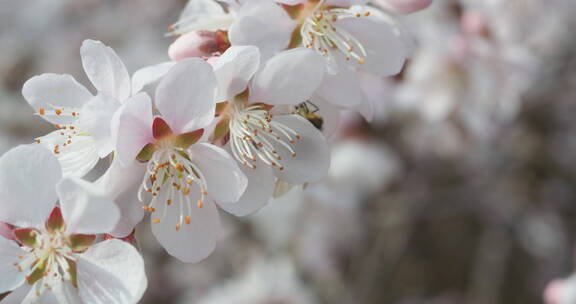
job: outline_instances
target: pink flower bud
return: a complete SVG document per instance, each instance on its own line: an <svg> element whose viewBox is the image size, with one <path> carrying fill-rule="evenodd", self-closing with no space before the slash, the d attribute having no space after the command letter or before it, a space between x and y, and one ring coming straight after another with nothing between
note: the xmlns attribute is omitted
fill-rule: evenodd
<svg viewBox="0 0 576 304"><path fill-rule="evenodd" d="M564 287L565 289L564 282L561 280L555 280L551 282L550 282L544 291L544 302L547 304L558 304L562 303L562 292Z"/></svg>
<svg viewBox="0 0 576 304"><path fill-rule="evenodd" d="M487 24L485 16L481 12L473 10L467 10L463 12L460 22L460 25L463 32L470 35L481 35L487 31Z"/></svg>
<svg viewBox="0 0 576 304"><path fill-rule="evenodd" d="M410 14L424 9L428 7L432 2L432 0L373 0L374 3L381 6L386 9L392 12L399 14Z"/></svg>
<svg viewBox="0 0 576 304"><path fill-rule="evenodd" d="M208 57L218 52L223 53L230 45L227 38L227 33L223 31L192 31L181 36L170 45L168 52L169 56L172 60L176 61L191 57Z"/></svg>
<svg viewBox="0 0 576 304"><path fill-rule="evenodd" d="M13 232L13 227L9 224L2 222L0 222L0 236L1 236L7 239L14 240L15 238L15 236Z"/></svg>

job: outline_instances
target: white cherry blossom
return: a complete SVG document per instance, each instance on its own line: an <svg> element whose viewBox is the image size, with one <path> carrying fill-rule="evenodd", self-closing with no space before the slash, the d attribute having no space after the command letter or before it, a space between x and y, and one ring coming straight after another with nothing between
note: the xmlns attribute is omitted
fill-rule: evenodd
<svg viewBox="0 0 576 304"><path fill-rule="evenodd" d="M114 114L124 102L130 99L132 94L141 89L148 80L141 79L137 90L133 90L128 72L123 63L114 51L99 41L85 40L80 50L82 62L86 74L98 92L95 96L87 89L76 81L72 76L48 73L33 77L24 84L22 91L23 96L36 111L38 116L55 125L57 130L35 140L52 150L59 160L65 175L83 176L95 166L99 159L107 156L113 151L111 128L111 122Z"/></svg>
<svg viewBox="0 0 576 304"><path fill-rule="evenodd" d="M253 46L236 46L229 49L213 63L219 86L218 100L219 104L218 119L213 136L213 140L223 140L248 178L248 188L239 203L221 207L239 216L249 214L265 204L272 197L276 178L292 184L302 184L319 181L327 172L330 161L327 145L324 136L314 125L298 114L299 107L310 97L322 80L324 73L324 65L321 56L310 50L303 48L299 48L282 52L261 64L259 49Z"/></svg>
<svg viewBox="0 0 576 304"><path fill-rule="evenodd" d="M2 220L14 226L13 234L16 240L0 237L0 270L2 274L0 281L0 293L11 293L3 300L7 303L137 303L147 286L143 259L132 245L118 240L112 240L96 243L96 234L106 233L113 229L119 218L118 208L100 190L89 183L72 177L62 179L58 161L50 151L39 145L15 147L0 158L0 192L4 198L0 203L1 208L6 211L0 215ZM58 199L60 207L54 207Z"/></svg>
<svg viewBox="0 0 576 304"><path fill-rule="evenodd" d="M198 262L213 252L220 229L219 218L215 203L222 207L236 203L246 188L246 178L226 151L214 145L199 141L204 133L204 129L213 121L215 113L215 98L217 82L210 65L198 58L181 60L163 78L156 89L155 104L160 116L153 117L151 100L145 93L139 93L134 99L123 106L116 122L115 129L117 133L116 154L119 162L127 170L139 170L134 161L146 162L146 168L138 194L140 201L148 201L144 209L150 213L154 235L170 254L186 262ZM141 204L121 207L126 210L141 209ZM134 224L134 220L128 220L123 232L130 231L130 223ZM127 211L137 219L139 215L133 211Z"/></svg>
<svg viewBox="0 0 576 304"><path fill-rule="evenodd" d="M265 59L284 49L302 46L315 50L325 58L327 72L322 83L312 97L314 104L323 104L320 110L326 107L328 112L337 112L343 109L353 109L359 112L370 121L377 106L372 103L376 100L383 103L383 96L374 97L365 91L365 76L382 77L397 74L401 69L410 51L410 44L398 22L389 15L372 7L367 6L368 0L323 0L319 1L305 0L285 0L277 1L253 0L242 5L230 29L229 38L232 45L254 45L259 47ZM274 34L274 41L269 38L271 30ZM264 23L268 26L256 26Z"/></svg>

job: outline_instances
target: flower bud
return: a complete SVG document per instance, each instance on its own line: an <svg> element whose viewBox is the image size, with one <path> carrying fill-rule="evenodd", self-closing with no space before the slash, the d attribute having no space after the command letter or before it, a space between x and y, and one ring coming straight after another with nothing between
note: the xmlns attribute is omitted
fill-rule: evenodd
<svg viewBox="0 0 576 304"><path fill-rule="evenodd" d="M227 32L223 31L192 31L181 36L170 45L168 52L169 56L172 60L177 61L191 57L208 57L216 53L223 53L230 45L227 38Z"/></svg>
<svg viewBox="0 0 576 304"><path fill-rule="evenodd" d="M14 232L13 231L13 227L9 224L2 222L0 222L0 236L1 236L7 239L14 240L15 238Z"/></svg>
<svg viewBox="0 0 576 304"><path fill-rule="evenodd" d="M399 14L410 14L424 9L428 7L432 2L432 0L373 0L374 3L392 12Z"/></svg>
<svg viewBox="0 0 576 304"><path fill-rule="evenodd" d="M460 25L463 32L470 35L481 35L487 31L487 24L486 17L481 12L474 10L467 10L463 12L460 22Z"/></svg>

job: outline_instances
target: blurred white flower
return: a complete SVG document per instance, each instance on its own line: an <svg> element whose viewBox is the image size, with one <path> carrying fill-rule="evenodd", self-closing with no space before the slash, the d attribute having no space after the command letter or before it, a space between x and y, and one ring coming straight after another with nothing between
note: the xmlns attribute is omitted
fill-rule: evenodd
<svg viewBox="0 0 576 304"><path fill-rule="evenodd" d="M576 275L572 275L565 279L560 279L554 280L548 284L544 292L543 298L545 304L572 304L576 303Z"/></svg>
<svg viewBox="0 0 576 304"><path fill-rule="evenodd" d="M203 298L198 301L199 304L240 304L273 303L307 304L318 303L313 295L300 280L295 265L287 258L279 258L268 261L264 259L260 259L251 263L242 275L233 279L226 283L214 288Z"/></svg>

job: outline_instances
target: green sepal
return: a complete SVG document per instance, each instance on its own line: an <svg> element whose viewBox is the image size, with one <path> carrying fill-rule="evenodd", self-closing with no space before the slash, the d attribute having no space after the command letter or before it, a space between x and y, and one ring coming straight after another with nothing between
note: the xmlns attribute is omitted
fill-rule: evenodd
<svg viewBox="0 0 576 304"><path fill-rule="evenodd" d="M189 147L200 139L204 133L204 129L200 129L190 132L181 134L175 137L174 145L180 148L184 148L184 149Z"/></svg>
<svg viewBox="0 0 576 304"><path fill-rule="evenodd" d="M152 157L156 149L155 145L152 143L150 143L145 146L142 149L136 157L136 161L137 160L141 162L148 162Z"/></svg>
<svg viewBox="0 0 576 304"><path fill-rule="evenodd" d="M77 288L78 287L77 272L77 267L76 262L70 259L66 259L66 262L67 260L69 266L70 280L73 286Z"/></svg>
<svg viewBox="0 0 576 304"><path fill-rule="evenodd" d="M161 139L172 135L173 133L172 129L170 127L166 122L165 120L159 117L156 117L153 122L152 129L153 133L153 137L156 139Z"/></svg>
<svg viewBox="0 0 576 304"><path fill-rule="evenodd" d="M44 273L45 273L47 269L48 259L44 258L38 261L37 262L35 266L34 264L34 269L26 278L28 284L32 285L39 280L44 277Z"/></svg>
<svg viewBox="0 0 576 304"><path fill-rule="evenodd" d="M60 232L65 230L65 224L61 211L59 207L55 207L52 211L46 222L46 229L50 232Z"/></svg>
<svg viewBox="0 0 576 304"><path fill-rule="evenodd" d="M229 128L230 119L228 118L222 118L217 124L214 130L211 140L215 141L220 139L228 133L230 129Z"/></svg>
<svg viewBox="0 0 576 304"><path fill-rule="evenodd" d="M37 235L38 235L35 229L29 228L23 228L19 229L16 229L13 231L14 235L19 242L25 246L31 248L35 248L38 244L37 239Z"/></svg>
<svg viewBox="0 0 576 304"><path fill-rule="evenodd" d="M95 235L83 234L74 234L69 236L70 247L71 247L73 251L77 253L82 252L89 248L94 242L96 240L96 236Z"/></svg>

